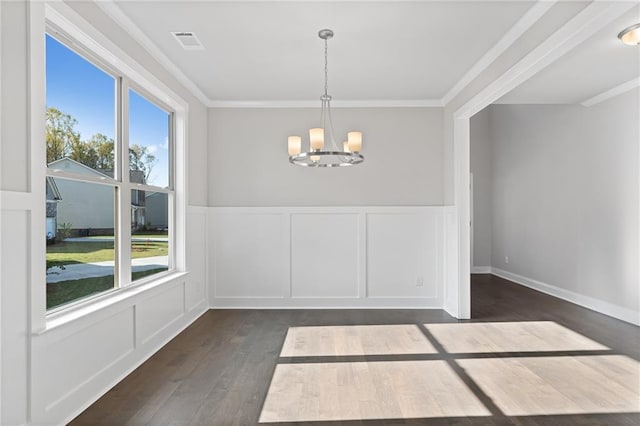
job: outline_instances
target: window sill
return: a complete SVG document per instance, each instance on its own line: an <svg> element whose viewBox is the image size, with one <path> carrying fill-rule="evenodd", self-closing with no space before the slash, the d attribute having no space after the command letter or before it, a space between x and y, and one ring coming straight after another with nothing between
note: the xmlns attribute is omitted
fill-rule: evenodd
<svg viewBox="0 0 640 426"><path fill-rule="evenodd" d="M47 315L45 329L32 333L36 336L45 334L53 330L74 322L151 290L186 277L189 273L185 271L173 271L159 277L146 280L142 282L131 285L125 288L112 290L106 294L100 295L82 302L80 302L61 311L52 313Z"/></svg>

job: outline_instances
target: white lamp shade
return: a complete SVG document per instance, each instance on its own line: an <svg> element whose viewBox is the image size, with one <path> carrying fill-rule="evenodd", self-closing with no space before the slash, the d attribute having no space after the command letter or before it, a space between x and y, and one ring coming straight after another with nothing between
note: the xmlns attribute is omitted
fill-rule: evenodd
<svg viewBox="0 0 640 426"><path fill-rule="evenodd" d="M324 147L324 128L313 128L309 130L310 138L310 142L311 150L322 150Z"/></svg>
<svg viewBox="0 0 640 426"><path fill-rule="evenodd" d="M640 45L640 23L631 26L627 28L620 32L618 36L622 42L628 45Z"/></svg>
<svg viewBox="0 0 640 426"><path fill-rule="evenodd" d="M344 141L343 144L343 151L346 152L351 152L349 148L349 146L348 141Z"/></svg>
<svg viewBox="0 0 640 426"><path fill-rule="evenodd" d="M320 160L320 156L315 155L311 155L310 158L312 161L316 162Z"/></svg>
<svg viewBox="0 0 640 426"><path fill-rule="evenodd" d="M288 152L290 156L296 155L300 153L301 151L301 137L297 136L289 136L288 139Z"/></svg>
<svg viewBox="0 0 640 426"><path fill-rule="evenodd" d="M352 152L360 152L362 147L362 133L357 131L353 131L355 132L348 132L348 147L351 153Z"/></svg>

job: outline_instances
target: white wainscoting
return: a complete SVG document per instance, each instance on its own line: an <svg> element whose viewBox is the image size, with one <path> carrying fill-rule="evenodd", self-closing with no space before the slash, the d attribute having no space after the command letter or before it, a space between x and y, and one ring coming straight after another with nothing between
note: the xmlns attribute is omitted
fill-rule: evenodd
<svg viewBox="0 0 640 426"><path fill-rule="evenodd" d="M147 298L136 306L136 344L145 344L160 334L183 316L185 312L185 286L174 286L165 289L160 293Z"/></svg>
<svg viewBox="0 0 640 426"><path fill-rule="evenodd" d="M103 372L136 350L134 331L135 311L131 305L109 314L94 323L69 332L63 329L39 339L34 339L34 354L39 354L35 358L32 371L38 385L33 391L33 402L46 412L51 412L69 400L74 400L74 394L84 391L87 385Z"/></svg>
<svg viewBox="0 0 640 426"><path fill-rule="evenodd" d="M252 214L248 212L238 212L238 214L218 214L211 232L210 243L215 253L210 261L210 278L217 283L212 292L216 298L231 298L240 299L253 297L262 299L275 298L283 298L288 292L288 265L283 257L283 253L288 253L289 241L288 236L288 218L281 214L275 213Z"/></svg>
<svg viewBox="0 0 640 426"><path fill-rule="evenodd" d="M206 284L207 234L207 207L192 207L187 209L187 272L165 279L161 285L144 284L139 288L132 288L129 295L124 294L115 301L109 302L85 315L81 315L69 321L52 322L50 328L32 336L30 346L31 357L25 355L23 362L30 359L31 367L30 402L31 422L35 424L65 424L77 415L153 354L208 309ZM11 218L15 225L19 222L18 218ZM23 228L15 232L24 232Z"/></svg>
<svg viewBox="0 0 640 426"><path fill-rule="evenodd" d="M187 210L186 237L186 267L189 272L190 276L185 289L184 299L186 312L192 311L202 304L202 300L209 300L207 295L208 289L207 281L208 257L207 253L208 249L208 207L190 206Z"/></svg>
<svg viewBox="0 0 640 426"><path fill-rule="evenodd" d="M409 213L371 213L366 215L367 225L367 297L372 298L410 298L417 297L437 299L442 287L442 217Z"/></svg>
<svg viewBox="0 0 640 426"><path fill-rule="evenodd" d="M459 287L459 272L458 263L459 259L458 240L458 233L457 229L458 225L458 219L456 207L448 206L443 208L444 219L445 245L444 249L445 253L445 273L444 284L445 292L443 306L446 311L453 316L457 318L460 312Z"/></svg>
<svg viewBox="0 0 640 426"><path fill-rule="evenodd" d="M210 248L209 252L210 304L213 308L332 308L363 307L442 308L445 259L444 206L428 207L210 207Z"/></svg>
<svg viewBox="0 0 640 426"><path fill-rule="evenodd" d="M359 225L360 215L355 213L293 213L291 217L290 235L291 243L290 257L291 261L291 299L320 299L324 298L351 299L359 297L360 267L361 251L359 245L360 236Z"/></svg>
<svg viewBox="0 0 640 426"><path fill-rule="evenodd" d="M30 269L28 260L32 220L32 215L22 197L8 197L6 191L0 191L1 198L0 225L0 255L1 313L1 378L2 416L0 424L12 425L25 423L25 419L28 412L28 392L29 360L28 337L30 332L29 319L25 312L29 296Z"/></svg>

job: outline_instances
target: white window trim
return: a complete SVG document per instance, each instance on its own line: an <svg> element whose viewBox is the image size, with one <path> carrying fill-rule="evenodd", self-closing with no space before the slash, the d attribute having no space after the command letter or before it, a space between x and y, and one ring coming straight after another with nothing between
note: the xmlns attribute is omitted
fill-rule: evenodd
<svg viewBox="0 0 640 426"><path fill-rule="evenodd" d="M188 115L189 107L187 102L90 24L69 6L61 2L40 3L32 2L29 9L30 107L30 184L33 197L33 214L35 218L42 218L42 227L33 229L30 238L32 244L31 255L32 274L30 282L31 314L31 331L40 334L52 326L74 320L119 302L144 290L169 283L172 277L183 276L186 271L186 237L187 175L186 171ZM174 209L169 211L171 249L169 271L138 280L134 284L118 288L71 304L60 310L46 311L46 276L45 272L46 244L43 237L46 212L44 200L46 168L46 145L44 141L44 122L43 111L46 104L45 69L45 48L44 37L48 24L60 29L81 45L84 51L90 52L90 60L96 58L132 83L132 89L173 112L173 162L170 177L173 185ZM128 185L128 173L125 173L127 184L121 183L121 194L126 194L126 199L121 199L121 204L130 197L130 188L167 192L166 189L149 186ZM129 261L118 272L121 278L131 267ZM120 248L119 253L127 253L119 261L130 259L130 251ZM120 229L130 234L129 217L125 217L126 225ZM129 243L127 235L121 235L120 244ZM130 281L130 275L121 283Z"/></svg>

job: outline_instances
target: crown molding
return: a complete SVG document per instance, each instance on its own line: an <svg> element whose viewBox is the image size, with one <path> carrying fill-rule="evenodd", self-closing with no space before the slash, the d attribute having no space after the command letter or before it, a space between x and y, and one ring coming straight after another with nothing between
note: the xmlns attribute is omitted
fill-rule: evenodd
<svg viewBox="0 0 640 426"><path fill-rule="evenodd" d="M119 25L136 41L180 83L207 107L212 108L319 108L319 100L293 100L289 101L281 100L212 100L142 31L138 27L122 10L113 0L94 0L95 4L106 14ZM332 102L333 108L355 108L360 107L379 108L402 107L443 107L441 99L424 99L422 100L341 100Z"/></svg>
<svg viewBox="0 0 640 426"><path fill-rule="evenodd" d="M475 114L488 105L494 102L555 61L600 30L604 26L636 6L637 2L620 2L594 1L529 53L516 64L477 94L473 99L462 106L455 112L456 118L468 118Z"/></svg>
<svg viewBox="0 0 640 426"><path fill-rule="evenodd" d="M609 89L580 103L581 105L586 107L590 107L627 92L632 90L640 86L640 76L633 79Z"/></svg>
<svg viewBox="0 0 640 426"><path fill-rule="evenodd" d="M444 106L454 99L462 90L482 73L490 65L510 47L528 30L546 14L546 12L556 4L558 0L538 0L504 35L499 41L486 52L441 99L441 102Z"/></svg>
<svg viewBox="0 0 640 426"><path fill-rule="evenodd" d="M211 101L199 87L172 61L163 52L144 32L140 30L136 24L117 6L113 0L94 0L94 3L108 16L118 24L154 58L159 63L167 70L171 73L176 80L185 87L188 91L205 105Z"/></svg>
<svg viewBox="0 0 640 426"><path fill-rule="evenodd" d="M437 99L428 99L424 100L338 100L330 102L333 108L393 108L410 107L416 108L423 107L442 107L443 105L441 101ZM287 101L279 100L272 100L256 101L250 100L246 101L228 100L217 100L208 102L207 106L211 108L319 108L320 104L319 100L291 100Z"/></svg>
<svg viewBox="0 0 640 426"><path fill-rule="evenodd" d="M484 54L441 99L402 100L337 100L332 102L333 108L382 108L423 107L443 107L449 103L550 10L560 0L537 0L535 4L508 30L499 41ZM217 100L209 98L194 81L187 76L122 10L113 0L94 0L95 4L108 16L118 24L182 85L205 106L209 108L319 108L318 100ZM582 102L583 106L590 106L639 86L637 78ZM594 2L601 8L597 10L594 4L588 6L589 13L580 12L579 16L598 15L608 2ZM617 8L626 10L636 2L628 1ZM547 64L556 59L549 61L549 55L544 59ZM564 44L560 38L556 37L559 44ZM406 0L420 2L429 0ZM555 36L569 25L565 25ZM513 73L518 70L509 70Z"/></svg>

